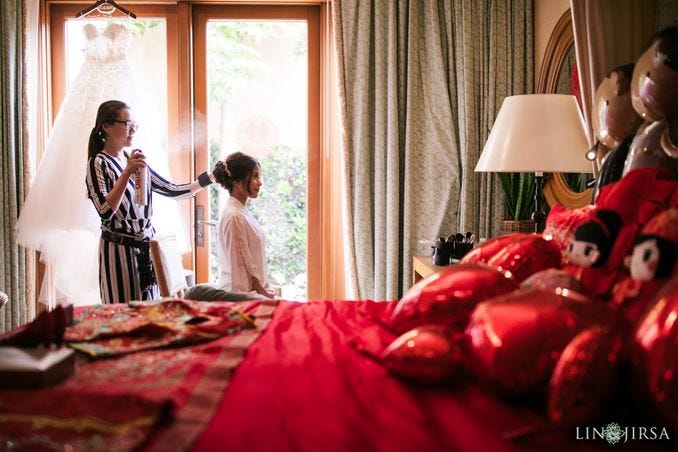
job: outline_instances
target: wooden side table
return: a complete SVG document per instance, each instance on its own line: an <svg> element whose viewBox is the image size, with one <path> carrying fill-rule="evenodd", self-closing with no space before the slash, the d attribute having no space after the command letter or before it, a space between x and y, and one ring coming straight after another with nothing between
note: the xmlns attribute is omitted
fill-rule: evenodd
<svg viewBox="0 0 678 452"><path fill-rule="evenodd" d="M416 284L420 280L427 277L432 274L436 272L449 267L449 265L441 266L434 265L432 261L432 257L429 255L425 256L413 256L412 271L412 285Z"/></svg>

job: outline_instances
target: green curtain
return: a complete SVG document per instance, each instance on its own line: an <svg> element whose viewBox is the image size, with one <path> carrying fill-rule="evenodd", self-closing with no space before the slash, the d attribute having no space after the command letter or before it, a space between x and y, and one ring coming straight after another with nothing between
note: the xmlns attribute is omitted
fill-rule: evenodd
<svg viewBox="0 0 678 452"><path fill-rule="evenodd" d="M0 189L0 214L2 218L2 234L0 238L0 290L8 294L9 302L4 308L0 308L0 332L9 330L30 320L33 314L33 306L27 288L27 251L17 245L15 238L15 225L25 192L25 170L28 164L24 147L26 143L24 86L25 82L24 60L26 35L24 21L27 4L21 0L3 0L0 4L0 81L2 92L0 99L0 110L2 119L0 123L1 153Z"/></svg>
<svg viewBox="0 0 678 452"><path fill-rule="evenodd" d="M473 172L496 114L505 96L532 92L533 50L532 0L382 1L343 0L332 4L343 133L344 180L346 208L347 276L350 298L397 299L410 286L412 255L430 253L431 249L419 242L458 232L474 231L479 237L489 237L496 233L503 210L501 192L495 176Z"/></svg>

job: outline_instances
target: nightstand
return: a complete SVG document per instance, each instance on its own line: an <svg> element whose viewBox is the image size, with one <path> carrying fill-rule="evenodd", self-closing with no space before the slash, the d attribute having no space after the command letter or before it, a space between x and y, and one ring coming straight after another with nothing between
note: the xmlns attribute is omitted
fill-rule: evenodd
<svg viewBox="0 0 678 452"><path fill-rule="evenodd" d="M413 256L412 271L412 285L416 284L420 280L427 277L436 272L449 267L449 265L441 266L433 265L432 258L429 254L425 256Z"/></svg>

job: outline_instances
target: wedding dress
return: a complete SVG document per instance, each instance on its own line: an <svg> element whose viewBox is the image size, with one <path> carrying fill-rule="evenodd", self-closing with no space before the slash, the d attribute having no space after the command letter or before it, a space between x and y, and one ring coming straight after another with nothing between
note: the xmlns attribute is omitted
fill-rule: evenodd
<svg viewBox="0 0 678 452"><path fill-rule="evenodd" d="M85 57L81 68L59 110L41 162L17 221L17 240L21 245L40 252L40 258L47 264L57 299L77 306L100 303L98 272L98 247L100 232L100 220L86 193L85 177L88 139L96 118L97 109L102 102L115 99L129 104L133 116L140 126L131 145L143 150L151 167L170 180L163 124L147 93L142 87L127 57L127 50L132 37L123 24L111 23L101 30L89 22L82 26L86 41ZM158 233L174 231L184 251L189 246L177 202L155 194L153 223ZM39 299L44 302L50 296L44 285Z"/></svg>

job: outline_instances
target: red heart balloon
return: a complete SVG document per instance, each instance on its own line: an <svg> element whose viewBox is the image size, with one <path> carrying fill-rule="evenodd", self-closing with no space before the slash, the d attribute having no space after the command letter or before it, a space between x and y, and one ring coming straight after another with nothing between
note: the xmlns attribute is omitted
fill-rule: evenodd
<svg viewBox="0 0 678 452"><path fill-rule="evenodd" d="M566 346L557 362L550 380L548 399L548 413L551 421L562 424L577 425L590 424L601 414L616 385L622 341L619 335L615 335L599 326L593 326L582 331Z"/></svg>
<svg viewBox="0 0 678 452"><path fill-rule="evenodd" d="M458 367L460 352L459 348L451 339L443 327L432 326L424 326L414 329L402 335L393 341L384 351L381 356L384 363L389 370L400 376L416 380L425 383L434 383L454 374Z"/></svg>
<svg viewBox="0 0 678 452"><path fill-rule="evenodd" d="M531 287L548 291L554 291L557 289L566 289L584 294L585 290L579 280L578 280L569 273L560 269L550 268L535 273L522 282L520 287Z"/></svg>
<svg viewBox="0 0 678 452"><path fill-rule="evenodd" d="M544 396L551 373L563 349L583 328L607 321L607 306L590 301L582 295L568 290L546 291L527 287L479 304L472 313L466 332L469 345L469 356L473 369L482 378L487 378L508 394L519 396Z"/></svg>
<svg viewBox="0 0 678 452"><path fill-rule="evenodd" d="M660 292L651 307L640 320L634 332L632 346L635 364L634 368L644 386L643 396L648 397L661 414L672 426L674 431L678 431L678 279L676 275Z"/></svg>
<svg viewBox="0 0 678 452"><path fill-rule="evenodd" d="M415 327L427 324L437 324L461 331L465 328L470 314L477 303L485 299L510 292L517 288L517 284L496 269L483 264L458 264L428 277L420 281L407 291L397 304L391 318L391 325L397 332L404 332Z"/></svg>
<svg viewBox="0 0 678 452"><path fill-rule="evenodd" d="M548 240L539 234L532 234L520 237L510 243L488 261L488 265L498 268L501 272L509 272L517 282L521 282L529 276L541 270L549 268L561 268L561 253L556 243L552 240Z"/></svg>
<svg viewBox="0 0 678 452"><path fill-rule="evenodd" d="M485 263L500 251L507 245L518 238L526 235L527 234L517 233L516 234L512 234L493 238L481 243L470 251L461 259L460 263Z"/></svg>

